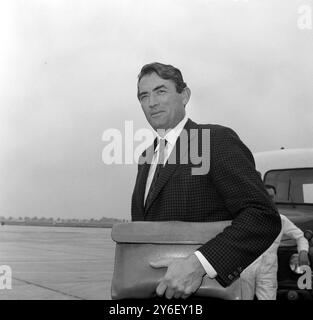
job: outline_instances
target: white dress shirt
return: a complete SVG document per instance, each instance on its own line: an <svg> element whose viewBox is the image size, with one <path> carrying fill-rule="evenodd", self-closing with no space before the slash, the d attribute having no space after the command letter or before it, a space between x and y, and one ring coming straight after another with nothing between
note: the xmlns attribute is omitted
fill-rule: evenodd
<svg viewBox="0 0 313 320"><path fill-rule="evenodd" d="M161 139L165 139L167 142L164 152L165 153L163 166L166 163L175 145L178 138L186 123L188 119L186 115L185 116L173 129L166 133L165 137L161 137L157 132L157 136L158 140ZM154 152L154 153L149 171L146 183L145 194L144 200L145 202L153 179L157 164L158 164L159 154L159 147L160 145L158 144Z"/></svg>
<svg viewBox="0 0 313 320"><path fill-rule="evenodd" d="M163 137L157 134L158 139L166 139L167 143L165 150L164 162L163 165L166 163L172 151L175 146L177 140L183 129L185 125L188 120L187 115L172 129ZM158 163L159 153L159 143L155 150L150 167L146 183L144 202L145 204L149 191L154 175ZM213 267L202 254L198 251L196 251L195 254L199 260L206 272L209 277L212 278L216 277L217 273Z"/></svg>

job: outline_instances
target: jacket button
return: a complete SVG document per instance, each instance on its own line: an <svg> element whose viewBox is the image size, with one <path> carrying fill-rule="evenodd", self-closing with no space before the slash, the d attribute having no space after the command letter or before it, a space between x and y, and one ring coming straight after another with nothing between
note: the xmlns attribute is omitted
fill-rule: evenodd
<svg viewBox="0 0 313 320"><path fill-rule="evenodd" d="M228 275L229 280L233 280L233 276L232 275Z"/></svg>
<svg viewBox="0 0 313 320"><path fill-rule="evenodd" d="M237 271L234 271L233 273L235 277L238 277L239 275Z"/></svg>

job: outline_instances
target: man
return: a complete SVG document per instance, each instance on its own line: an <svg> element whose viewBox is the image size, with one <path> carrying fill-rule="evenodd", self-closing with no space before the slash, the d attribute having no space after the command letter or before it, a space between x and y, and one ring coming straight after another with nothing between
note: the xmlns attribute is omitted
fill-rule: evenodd
<svg viewBox="0 0 313 320"><path fill-rule="evenodd" d="M302 231L295 225L284 215L280 215L282 223L282 228L280 233L268 250L242 272L240 277L241 281L242 295L243 300L253 300L255 294L258 300L276 300L277 290L277 273L278 269L277 252L282 236L285 235L290 238L296 240L299 257L299 265L309 265L309 259L308 254L309 248L309 244Z"/></svg>
<svg viewBox="0 0 313 320"><path fill-rule="evenodd" d="M167 272L156 288L157 295L169 298L186 298L198 289L201 284L203 276L207 273L209 277L214 278L223 286L228 286L239 277L240 273L269 247L278 235L281 228L280 218L256 171L253 156L233 130L219 125L198 125L186 117L185 108L190 98L191 92L184 81L181 72L175 67L158 63L144 65L138 77L137 95L145 115L152 128L157 131L158 137L153 145L144 152L139 160L137 177L132 199L132 221L165 221L172 220L196 222L207 222L227 220L233 220L232 224L221 233L201 247L193 254L185 258L152 262L151 266L157 268L167 267ZM210 163L209 171L204 174L193 174L192 169L199 169L199 164L195 164L192 154L195 147L201 147L199 152L204 160L209 157ZM173 154L176 162L171 161ZM211 147L208 152L207 144ZM210 133L209 137L203 133Z"/></svg>

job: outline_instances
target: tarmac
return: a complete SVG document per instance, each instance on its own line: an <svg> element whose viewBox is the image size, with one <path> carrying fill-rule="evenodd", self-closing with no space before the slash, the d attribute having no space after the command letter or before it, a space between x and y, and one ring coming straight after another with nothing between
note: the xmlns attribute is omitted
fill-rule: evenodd
<svg viewBox="0 0 313 320"><path fill-rule="evenodd" d="M12 272L12 289L0 288L0 300L111 300L110 289L113 272L114 252L115 245L110 236L111 228L79 228L57 227L6 226L0 226L0 267L6 265L10 267ZM0 281L4 274L0 272Z"/></svg>

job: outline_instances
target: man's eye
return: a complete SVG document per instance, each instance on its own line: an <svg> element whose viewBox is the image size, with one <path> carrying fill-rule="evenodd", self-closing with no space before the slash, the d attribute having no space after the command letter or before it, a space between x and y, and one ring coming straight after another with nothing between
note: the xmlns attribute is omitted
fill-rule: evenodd
<svg viewBox="0 0 313 320"><path fill-rule="evenodd" d="M143 101L147 99L147 98L146 94L145 96L141 96L140 99L140 101Z"/></svg>
<svg viewBox="0 0 313 320"><path fill-rule="evenodd" d="M163 94L167 91L164 90L158 90L158 94Z"/></svg>

